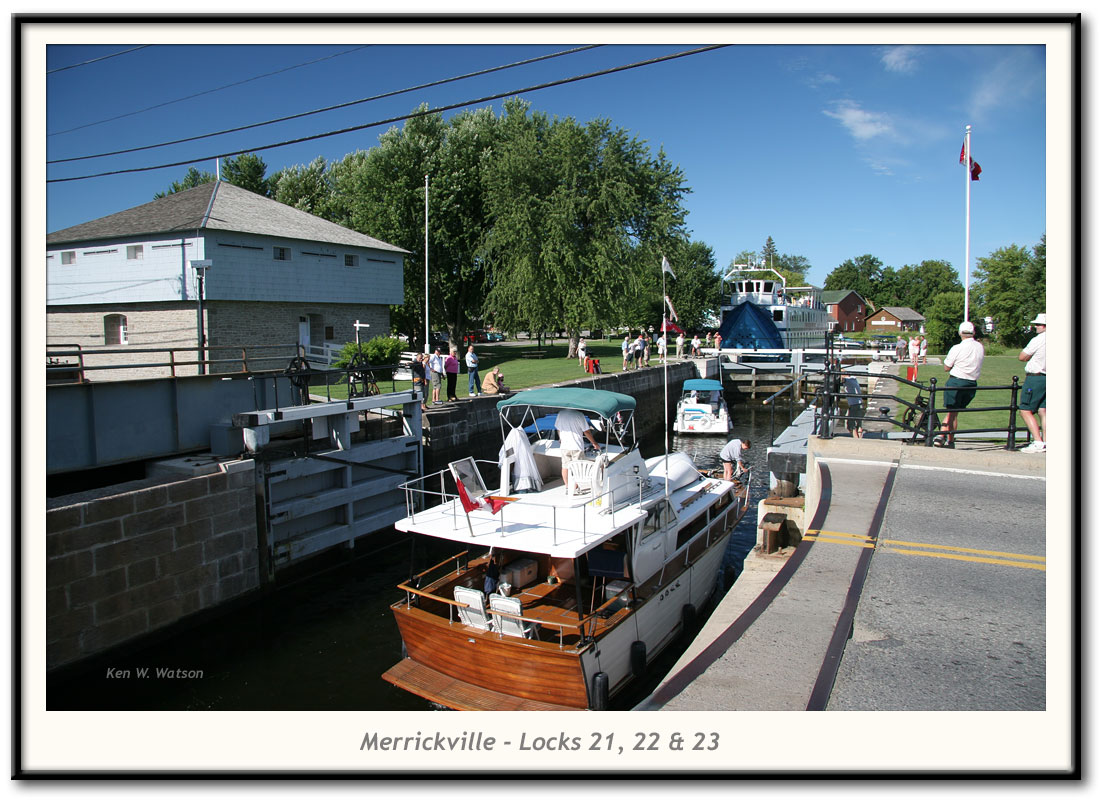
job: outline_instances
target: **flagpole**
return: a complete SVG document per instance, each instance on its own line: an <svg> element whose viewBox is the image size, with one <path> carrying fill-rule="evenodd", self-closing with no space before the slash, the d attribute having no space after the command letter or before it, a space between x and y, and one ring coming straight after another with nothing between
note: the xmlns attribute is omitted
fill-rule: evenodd
<svg viewBox="0 0 1100 800"><path fill-rule="evenodd" d="M964 303L964 321L969 321L970 251L970 189L972 168L970 143L971 131L971 125L966 125L965 142L964 177L966 187L966 221L965 244L965 280Z"/></svg>
<svg viewBox="0 0 1100 800"><path fill-rule="evenodd" d="M665 260L663 256L661 269L662 279L662 327L661 334L665 339L665 352L663 360L664 429L665 492L667 501L669 493L668 455L669 449L668 430L669 426L668 411L668 395L667 390L668 386L667 371L668 361L667 357L668 345L667 314L665 308L664 298L667 297Z"/></svg>

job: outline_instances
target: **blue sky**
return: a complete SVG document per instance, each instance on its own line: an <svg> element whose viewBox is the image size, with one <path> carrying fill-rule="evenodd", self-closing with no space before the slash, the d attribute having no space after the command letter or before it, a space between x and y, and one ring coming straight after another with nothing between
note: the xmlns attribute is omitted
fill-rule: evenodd
<svg viewBox="0 0 1100 800"><path fill-rule="evenodd" d="M681 165L692 192L686 199L691 236L711 246L723 267L741 250L759 250L770 235L780 252L806 256L812 267L808 278L818 285L842 261L869 253L895 268L933 258L947 260L963 273L966 181L959 159L966 124L972 125L973 156L982 166L981 180L971 184L971 260L1010 244L1032 247L1046 231L1045 53L1041 45L739 45L549 89L519 93L539 111L584 122L604 116ZM53 160L159 143L315 109L563 50L583 42L566 40L538 45L361 45L357 43L302 45L156 45L70 69L58 69L129 49L133 44L49 46L46 82L48 159ZM426 102L433 108L691 49L699 44L609 46L275 125L139 153L47 166L48 179L194 159L199 170L215 170L211 156L399 116ZM47 230L54 231L146 202L187 171L178 167L47 185ZM374 146L384 126L260 152L270 172L322 156L330 160Z"/></svg>

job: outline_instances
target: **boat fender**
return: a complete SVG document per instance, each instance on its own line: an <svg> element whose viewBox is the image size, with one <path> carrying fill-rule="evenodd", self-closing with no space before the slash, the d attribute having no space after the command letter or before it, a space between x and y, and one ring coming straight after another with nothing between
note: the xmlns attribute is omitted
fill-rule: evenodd
<svg viewBox="0 0 1100 800"><path fill-rule="evenodd" d="M606 467L608 460L607 456L601 452L596 458L594 464L591 484L593 488L593 494L602 493L604 484Z"/></svg>
<svg viewBox="0 0 1100 800"><path fill-rule="evenodd" d="M637 640L631 644L630 657L631 672L634 677L638 677L642 675L646 667L647 659L646 645L644 641Z"/></svg>
<svg viewBox="0 0 1100 800"><path fill-rule="evenodd" d="M592 679L592 709L598 711L604 711L608 709L609 699L609 679L607 673L603 672L597 672Z"/></svg>
<svg viewBox="0 0 1100 800"><path fill-rule="evenodd" d="M697 615L695 606L689 602L682 607L682 620L684 629L689 629L693 627L696 621Z"/></svg>

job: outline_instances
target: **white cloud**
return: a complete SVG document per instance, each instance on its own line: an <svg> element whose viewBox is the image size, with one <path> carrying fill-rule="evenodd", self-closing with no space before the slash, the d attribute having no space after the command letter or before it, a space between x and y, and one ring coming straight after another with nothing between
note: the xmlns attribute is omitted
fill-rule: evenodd
<svg viewBox="0 0 1100 800"><path fill-rule="evenodd" d="M832 74L820 72L806 79L807 85L811 88L816 89L829 84L835 84L839 83L839 78Z"/></svg>
<svg viewBox="0 0 1100 800"><path fill-rule="evenodd" d="M894 137L896 132L890 117L886 113L867 111L860 107L858 103L850 100L845 100L834 103L834 110L824 110L824 114L837 120L858 140L865 141L884 136Z"/></svg>
<svg viewBox="0 0 1100 800"><path fill-rule="evenodd" d="M975 118L980 118L1001 107L1013 107L1043 88L1044 69L1031 52L1022 51L999 61L977 81L971 96L970 109Z"/></svg>
<svg viewBox="0 0 1100 800"><path fill-rule="evenodd" d="M881 60L887 71L892 72L910 73L916 71L918 65L916 58L921 49L911 45L903 45L884 49L882 53Z"/></svg>

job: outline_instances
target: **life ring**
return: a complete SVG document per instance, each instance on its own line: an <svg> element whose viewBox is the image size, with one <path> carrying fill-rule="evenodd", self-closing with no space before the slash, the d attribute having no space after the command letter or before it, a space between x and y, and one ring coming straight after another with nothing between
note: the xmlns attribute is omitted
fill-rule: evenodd
<svg viewBox="0 0 1100 800"><path fill-rule="evenodd" d="M605 454L601 453L595 458L591 482L593 494L602 494L605 477L606 467L608 460Z"/></svg>

